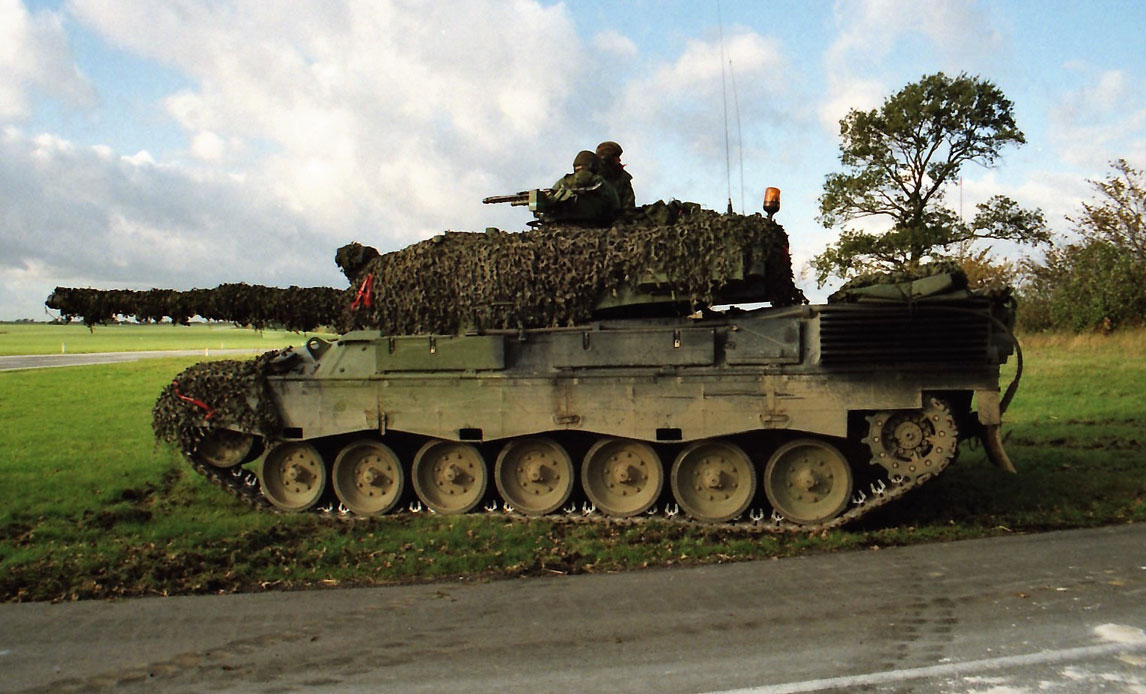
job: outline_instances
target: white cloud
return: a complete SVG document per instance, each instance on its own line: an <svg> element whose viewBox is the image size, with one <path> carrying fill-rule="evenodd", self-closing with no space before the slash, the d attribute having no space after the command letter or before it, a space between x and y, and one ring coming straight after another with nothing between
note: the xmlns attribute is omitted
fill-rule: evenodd
<svg viewBox="0 0 1146 694"><path fill-rule="evenodd" d="M122 48L164 62L190 77L195 85L164 100L167 111L193 137L209 131L225 141L238 138L271 155L241 172L265 180L289 206L319 228L338 229L348 237L392 249L448 228L482 228L488 224L521 227L521 212L480 206L482 196L550 183L569 165L574 153L608 138L621 141L634 168L642 201L674 196L704 199L691 184L724 179L720 42L688 41L679 55L625 85L617 59L636 55L633 41L611 30L593 36L587 50L563 4L546 7L527 1L406 6L390 2L305 3L286 13L267 13L264 2L231 3L226 11L212 11L197 3L139 5L118 0L72 0L76 16ZM747 163L773 154L771 136L780 117L798 121L801 115L781 105L787 94L782 53L777 41L734 27L725 41L729 121L735 152L738 145L734 99L738 99ZM689 166L689 180L679 179L681 158L701 157L710 170ZM203 142L192 142L192 156L203 156ZM228 166L235 169L236 157L224 157Z"/></svg>
<svg viewBox="0 0 1146 694"><path fill-rule="evenodd" d="M783 61L779 47L775 41L750 31L743 31L730 37L723 48L718 42L689 41L680 57L674 62L658 70L654 77L654 86L673 96L692 93L698 88L715 91L729 65L736 69L742 79L762 78L781 74Z"/></svg>
<svg viewBox="0 0 1146 694"><path fill-rule="evenodd" d="M332 260L336 243L308 227L305 221L281 209L279 201L262 190L221 174L155 163L145 151L131 157L109 158L106 148L80 146L50 135L29 137L10 127L0 134L0 189L9 192L0 201L0 291L4 318L41 316L40 305L55 284L88 284L104 288L211 287L226 281L245 281L276 285L299 284L344 285Z"/></svg>
<svg viewBox="0 0 1146 694"><path fill-rule="evenodd" d="M28 116L31 108L31 92L38 92L77 106L85 107L93 105L96 99L94 90L74 64L61 15L45 10L30 14L20 0L0 0L0 76L0 119L14 119Z"/></svg>
<svg viewBox="0 0 1146 694"><path fill-rule="evenodd" d="M226 152L226 144L223 139L213 132L207 131L202 131L194 137L191 143L191 154L198 159L206 161L218 161L222 160Z"/></svg>
<svg viewBox="0 0 1146 694"><path fill-rule="evenodd" d="M689 40L678 57L648 70L645 76L630 81L614 104L606 109L605 122L622 125L608 135L624 145L628 159L650 174L637 182L639 199L652 192L651 199L674 197L697 200L722 200L726 188L725 103L727 108L727 129L734 168L739 150L737 117L742 125L743 151L749 172L763 168L765 160L775 160L775 136L781 121L792 122L799 119L798 110L790 107L790 92L786 81L787 61L779 42L746 29L733 29L725 39L723 51L719 40ZM689 166L680 166L682 157Z"/></svg>
<svg viewBox="0 0 1146 694"><path fill-rule="evenodd" d="M855 69L875 63L892 53L897 43L907 36L915 34L925 38L934 52L955 56L975 52L989 51L1001 42L1002 37L986 20L977 3L964 0L934 0L924 3L908 0L838 0L835 7L836 23L843 29L838 39L828 50L827 60L833 68L849 64Z"/></svg>
<svg viewBox="0 0 1146 694"><path fill-rule="evenodd" d="M574 152L598 142L596 104L582 98L585 84L608 84L607 58L584 49L566 8L519 0L511 2L407 4L365 0L295 3L289 13L252 0L220 6L211 2L139 3L123 0L75 0L67 5L68 17L134 58L161 64L191 85L160 100L167 113L186 133L189 166L141 151L127 157L106 146L76 145L55 136L30 137L11 129L4 131L0 171L6 193L0 205L0 285L4 317L28 314L13 308L18 286L34 309L53 285L86 282L105 287L214 286L224 281L343 285L332 259L337 246L355 240L389 251L446 229L521 228L530 217L519 208L481 206L481 197L548 183L564 172Z"/></svg>
<svg viewBox="0 0 1146 694"><path fill-rule="evenodd" d="M610 54L619 59L630 60L636 57L638 53L637 45L629 38L613 30L606 30L595 35L592 40L594 48L599 51Z"/></svg>
<svg viewBox="0 0 1146 694"><path fill-rule="evenodd" d="M1085 65L1076 64L1073 69L1088 79L1087 85L1066 94L1050 114L1050 137L1060 157L1069 164L1083 168L1089 176L1096 177L1106 170L1108 162L1120 158L1125 158L1140 165L1146 161L1146 101L1137 89L1132 88L1124 72L1115 69L1099 72Z"/></svg>
<svg viewBox="0 0 1146 694"><path fill-rule="evenodd" d="M964 0L933 0L925 3L912 0L837 0L834 13L839 34L827 50L824 59L828 84L827 94L819 110L821 124L831 135L838 135L838 123L850 108L872 108L879 105L892 82L901 79L898 62L890 59L897 51L907 51L912 66L924 66L933 63L956 73L986 64L1003 45L1003 35L993 27L978 3Z"/></svg>
<svg viewBox="0 0 1146 694"><path fill-rule="evenodd" d="M574 85L595 67L581 59L581 44L566 8L518 0L511 2L405 4L367 0L298 3L285 13L256 0L233 2L222 9L207 2L137 3L121 0L74 0L70 7L77 18L121 48L161 62L188 76L195 86L165 98L166 111L189 133L191 156L236 167L235 157L226 158L224 143L247 141L270 156L247 160L242 172L282 196L286 204L316 226L386 248L397 247L458 224L483 227L492 210L480 206L481 197L555 179L575 151L587 145L574 141L590 121L587 107L571 101Z"/></svg>
<svg viewBox="0 0 1146 694"><path fill-rule="evenodd" d="M1121 107L1127 96L1128 87L1124 73L1120 70L1108 70L1103 73L1093 89L1087 90L1096 107L1106 110Z"/></svg>
<svg viewBox="0 0 1146 694"><path fill-rule="evenodd" d="M830 89L827 99L819 106L818 113L822 126L833 135L839 135L839 123L851 109L863 111L878 108L887 96L885 85L876 80L848 79Z"/></svg>
<svg viewBox="0 0 1146 694"><path fill-rule="evenodd" d="M609 32L582 40L564 4L545 6L529 1L418 4L365 0L299 2L288 13L262 1L141 3L124 0L69 0L66 16L136 61L158 64L179 77L180 88L156 99L187 139L183 153L173 157L146 139L136 154L13 133L4 141L0 174L20 183L20 196L0 203L0 276L7 314L12 287L43 283L37 302L56 284L91 283L101 287L214 286L225 281L343 285L331 258L337 246L354 240L390 251L446 229L522 228L530 216L519 208L481 206L481 197L548 184L567 169L575 152L609 138L622 142L637 182L639 202L677 196L723 207L725 171L720 42L687 41L676 56L647 67L636 81L625 83L617 60L636 51L629 38ZM764 185L782 183L777 177L777 149L797 146L774 136L781 126L811 120L799 110L808 99L793 97L803 80L788 67L779 41L736 27L724 33L727 100L733 157L742 148L749 182L748 206L755 209ZM744 123L741 144L735 117Z"/></svg>
<svg viewBox="0 0 1146 694"><path fill-rule="evenodd" d="M146 150L141 150L132 156L123 156L122 160L127 163L137 166L152 165L156 164L156 162L152 155Z"/></svg>
<svg viewBox="0 0 1146 694"><path fill-rule="evenodd" d="M182 91L165 98L164 104L168 113L183 127L189 131L198 131L203 132L207 131L209 116L208 108L199 94L188 91Z"/></svg>
<svg viewBox="0 0 1146 694"><path fill-rule="evenodd" d="M1022 182L1008 185L1000 182L995 171L985 173L981 178L965 178L963 182L964 216L969 220L975 213L975 205L986 201L993 195L1007 195L1023 206L1029 208L1041 208L1051 229L1062 233L1068 227L1064 217L1078 213L1079 201L1090 198L1091 190L1087 182L1071 172L1051 171L1032 171ZM958 190L952 190L947 203L958 212Z"/></svg>

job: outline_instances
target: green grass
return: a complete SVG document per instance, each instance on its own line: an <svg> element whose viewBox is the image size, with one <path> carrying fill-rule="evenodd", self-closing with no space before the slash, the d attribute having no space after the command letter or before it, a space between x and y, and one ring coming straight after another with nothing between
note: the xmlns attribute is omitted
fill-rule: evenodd
<svg viewBox="0 0 1146 694"><path fill-rule="evenodd" d="M133 324L107 325L96 326L91 330L79 323L60 325L33 323L0 323L0 355L15 355L164 350L205 350L236 349L267 350L292 345L301 345L310 335L278 330L259 331L222 324L195 323L185 326L166 324L143 325Z"/></svg>
<svg viewBox="0 0 1146 694"><path fill-rule="evenodd" d="M844 530L812 535L761 535L733 527L702 527L655 520L637 525L572 523L545 519L525 522L498 515L394 517L350 522L316 516L280 516L247 510L194 474L173 451L153 443L149 410L164 383L197 358L149 360L127 364L0 372L0 596L7 600L56 600L123 595L190 593L406 582L624 570L640 567L706 563L958 539L994 534L1146 521L1146 358L1146 331L1105 337L1032 336L1025 340L1026 374L1007 418L1007 449L1020 474L1011 476L990 466L981 452L965 445L956 465L914 494Z"/></svg>

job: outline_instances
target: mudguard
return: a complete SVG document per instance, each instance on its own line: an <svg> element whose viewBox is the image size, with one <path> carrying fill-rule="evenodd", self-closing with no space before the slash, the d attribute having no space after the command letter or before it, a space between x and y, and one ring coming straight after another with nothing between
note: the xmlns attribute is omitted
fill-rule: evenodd
<svg viewBox="0 0 1146 694"><path fill-rule="evenodd" d="M979 434L989 460L1000 469L1013 474L1017 472L1003 447L1001 432L1001 421L1000 396L998 391L976 391L976 398L978 419L982 425Z"/></svg>

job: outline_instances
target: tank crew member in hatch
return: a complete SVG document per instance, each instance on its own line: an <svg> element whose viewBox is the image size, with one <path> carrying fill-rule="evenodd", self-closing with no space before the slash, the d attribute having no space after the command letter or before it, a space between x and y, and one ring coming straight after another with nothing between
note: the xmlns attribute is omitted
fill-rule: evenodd
<svg viewBox="0 0 1146 694"><path fill-rule="evenodd" d="M553 221L566 221L605 225L610 224L621 209L616 189L600 174L601 160L591 151L583 150L576 155L573 164L573 173L567 174L556 181L548 200L546 218Z"/></svg>
<svg viewBox="0 0 1146 694"><path fill-rule="evenodd" d="M596 149L596 153L601 161L600 174L613 186L617 193L622 214L635 209L635 196L632 185L632 175L625 171L620 159L623 149L619 144L613 141L606 141L599 144Z"/></svg>

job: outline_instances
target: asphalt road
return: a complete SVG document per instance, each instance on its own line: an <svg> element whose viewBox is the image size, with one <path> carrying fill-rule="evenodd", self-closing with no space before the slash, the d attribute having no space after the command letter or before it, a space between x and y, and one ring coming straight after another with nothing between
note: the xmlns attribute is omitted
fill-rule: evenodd
<svg viewBox="0 0 1146 694"><path fill-rule="evenodd" d="M0 356L0 371L12 370L128 362L148 358L179 357L183 356L237 354L251 355L260 354L266 350L256 349L222 349L218 350L173 350L116 352L68 354L26 355L10 355Z"/></svg>
<svg viewBox="0 0 1146 694"><path fill-rule="evenodd" d="M445 583L384 588L72 603L0 605L0 691L231 692L643 692L978 692L984 694L1146 691L1146 524L696 568L516 580L479 584Z"/></svg>

